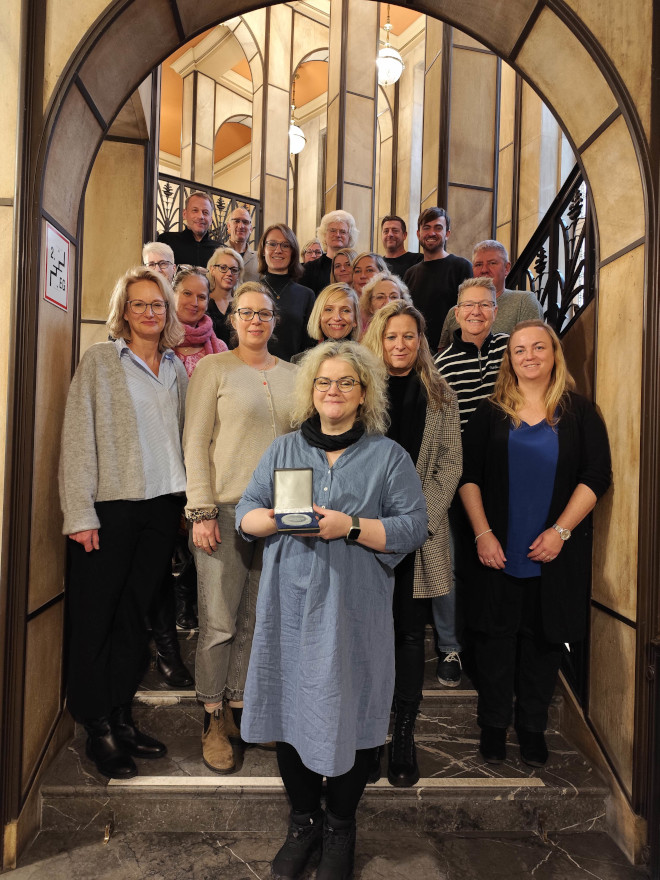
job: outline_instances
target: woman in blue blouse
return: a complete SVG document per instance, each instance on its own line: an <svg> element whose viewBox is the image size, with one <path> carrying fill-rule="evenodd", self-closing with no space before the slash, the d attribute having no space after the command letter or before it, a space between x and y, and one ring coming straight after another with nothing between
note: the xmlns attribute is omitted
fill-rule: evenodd
<svg viewBox="0 0 660 880"><path fill-rule="evenodd" d="M276 740L279 768L293 809L287 840L273 862L273 877L297 878L323 836L323 852L317 880L339 880L351 876L355 841L355 813L366 783L372 750L386 739L394 685L394 638L391 612L395 565L421 545L427 537L427 512L420 481L409 455L399 445L382 435L386 427L386 370L372 353L353 341L321 343L304 356L297 379L294 421L301 430L275 440L263 457L236 510L236 522L246 539L266 538L257 609L257 619L246 687L241 734L248 741ZM273 512L273 468L312 468L313 495L320 531L315 537L277 533ZM320 802L323 777L327 777L325 824Z"/></svg>
<svg viewBox="0 0 660 880"><path fill-rule="evenodd" d="M464 430L464 470L459 491L475 534L474 570L469 575L468 623L476 633L475 655L478 677L478 722L481 728L480 750L487 763L498 763L506 758L505 745L515 692L516 701L514 721L523 761L532 767L544 766L548 756L544 733L562 655L563 643L581 640L585 635L591 555L591 511L611 482L611 461L605 426L590 402L571 391L575 384L567 370L559 340L552 329L539 320L518 323L510 337L492 398L481 403Z"/></svg>

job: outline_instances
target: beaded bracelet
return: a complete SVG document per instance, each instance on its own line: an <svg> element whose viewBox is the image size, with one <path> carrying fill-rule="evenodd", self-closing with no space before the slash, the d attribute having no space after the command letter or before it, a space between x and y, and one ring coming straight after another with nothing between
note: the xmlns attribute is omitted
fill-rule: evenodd
<svg viewBox="0 0 660 880"><path fill-rule="evenodd" d="M186 519L193 523L209 520L216 519L220 510L217 506L210 509L193 509L186 512Z"/></svg>

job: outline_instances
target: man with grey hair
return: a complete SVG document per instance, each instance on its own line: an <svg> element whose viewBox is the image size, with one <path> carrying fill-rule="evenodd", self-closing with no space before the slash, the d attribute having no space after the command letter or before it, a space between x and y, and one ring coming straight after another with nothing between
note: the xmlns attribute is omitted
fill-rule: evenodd
<svg viewBox="0 0 660 880"><path fill-rule="evenodd" d="M257 282L261 279L258 269L258 261L256 252L250 248L248 244L253 227L250 213L245 206L234 208L227 222L229 237L226 244L239 254L242 258L243 262L242 282L252 281Z"/></svg>
<svg viewBox="0 0 660 880"><path fill-rule="evenodd" d="M173 250L170 246L161 242L148 242L143 246L142 255L143 264L154 271L157 271L166 277L170 284L172 283L176 269Z"/></svg>
<svg viewBox="0 0 660 880"><path fill-rule="evenodd" d="M184 264L200 266L206 266L217 245L209 236L209 232L213 217L214 206L210 195L203 191L194 191L187 197L183 213L184 229L179 232L170 231L162 233L158 236L158 241L170 246L173 250L175 263L179 265Z"/></svg>
<svg viewBox="0 0 660 880"><path fill-rule="evenodd" d="M317 230L317 237L325 249L325 253L316 260L305 264L303 274L300 283L312 289L317 296L330 282L330 276L333 259L338 250L348 247L353 248L357 241L358 233L353 215L343 210L335 210L324 215Z"/></svg>
<svg viewBox="0 0 660 880"><path fill-rule="evenodd" d="M485 240L476 244L473 249L472 260L474 278L487 277L492 279L495 285L497 298L497 314L492 332L510 334L517 323L527 320L543 319L543 310L536 296L530 291L505 290L505 280L511 266L506 248L497 240ZM450 310L445 320L440 338L439 349L444 350L452 341L453 335L459 325L454 310Z"/></svg>

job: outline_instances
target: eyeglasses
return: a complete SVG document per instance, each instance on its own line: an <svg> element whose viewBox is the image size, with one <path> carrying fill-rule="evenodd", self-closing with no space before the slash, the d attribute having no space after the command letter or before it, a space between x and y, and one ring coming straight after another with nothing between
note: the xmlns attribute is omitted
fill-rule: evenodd
<svg viewBox="0 0 660 880"><path fill-rule="evenodd" d="M168 303L161 301L155 301L151 303L146 303L139 300L127 301L127 305L132 313L136 315L143 315L150 307L152 315L161 316L167 311Z"/></svg>
<svg viewBox="0 0 660 880"><path fill-rule="evenodd" d="M398 300L400 297L398 291L389 294L381 293L376 294L372 294L372 301L383 302L387 300L392 301Z"/></svg>
<svg viewBox="0 0 660 880"><path fill-rule="evenodd" d="M231 218L228 222L233 223L238 226L244 226L248 227L251 226L251 220L248 220L240 218Z"/></svg>
<svg viewBox="0 0 660 880"><path fill-rule="evenodd" d="M148 262L144 264L147 268L155 271L157 270L164 271L171 265L173 265L172 261L166 260L162 260L157 262Z"/></svg>
<svg viewBox="0 0 660 880"><path fill-rule="evenodd" d="M475 309L482 311L488 311L493 310L496 306L495 302L490 301L474 302L468 301L470 302L464 302L457 304L457 308L469 311Z"/></svg>
<svg viewBox="0 0 660 880"><path fill-rule="evenodd" d="M231 275L237 277L240 273L240 269L236 267L230 267L226 265L222 264L215 264L210 268L216 269L222 274L230 273Z"/></svg>
<svg viewBox="0 0 660 880"><path fill-rule="evenodd" d="M266 323L272 320L274 316L274 312L272 310L264 309L258 311L248 308L238 308L236 313L242 321L248 322L252 321L256 313L260 322Z"/></svg>
<svg viewBox="0 0 660 880"><path fill-rule="evenodd" d="M318 377L313 380L314 388L320 392L328 392L333 384L335 384L338 390L344 393L350 393L356 385L361 385L362 383L358 380L348 377L343 377L337 380L331 380L325 377Z"/></svg>
<svg viewBox="0 0 660 880"><path fill-rule="evenodd" d="M291 245L286 242L280 242L268 240L265 243L265 247L271 250L276 250L278 249L286 252L287 251L291 250Z"/></svg>
<svg viewBox="0 0 660 880"><path fill-rule="evenodd" d="M320 249L309 249L305 251L304 250L304 255L313 255L317 257L320 257L323 253L324 252Z"/></svg>

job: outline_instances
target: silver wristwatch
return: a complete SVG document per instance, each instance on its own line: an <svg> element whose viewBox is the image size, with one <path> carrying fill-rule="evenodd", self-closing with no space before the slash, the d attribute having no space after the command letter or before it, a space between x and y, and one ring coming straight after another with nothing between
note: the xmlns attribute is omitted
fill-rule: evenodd
<svg viewBox="0 0 660 880"><path fill-rule="evenodd" d="M562 540L563 541L567 541L571 536L571 530L560 527L557 522L551 527L558 532Z"/></svg>

